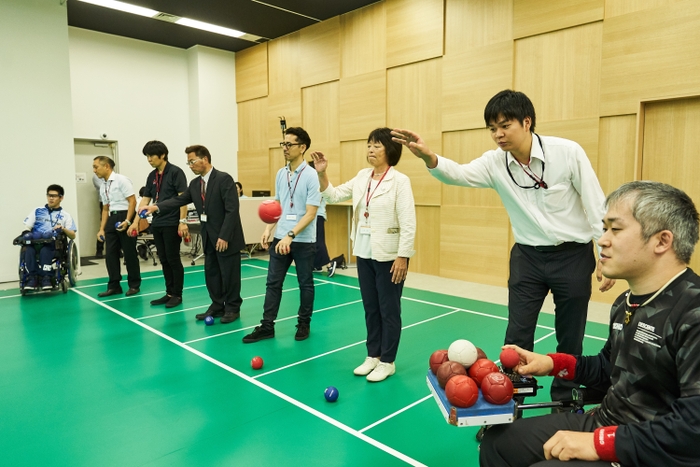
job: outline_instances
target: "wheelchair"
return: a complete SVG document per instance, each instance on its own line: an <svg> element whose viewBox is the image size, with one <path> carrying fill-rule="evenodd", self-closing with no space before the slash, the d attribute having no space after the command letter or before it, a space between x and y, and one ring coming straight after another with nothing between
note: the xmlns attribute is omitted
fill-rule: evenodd
<svg viewBox="0 0 700 467"><path fill-rule="evenodd" d="M72 287L76 285L79 266L80 262L77 245L74 241L68 238L63 232L59 232L54 236L50 238L35 238L30 232L26 231L13 240L13 244L20 246L19 263L19 288L22 296L26 295L28 291L42 291L40 287L34 288L27 287L30 277L25 260L25 255L27 248L37 248L44 244L55 243L55 251L51 266L53 272L51 276L51 283L52 287L49 291L54 291L60 288L63 293L67 293L68 287Z"/></svg>

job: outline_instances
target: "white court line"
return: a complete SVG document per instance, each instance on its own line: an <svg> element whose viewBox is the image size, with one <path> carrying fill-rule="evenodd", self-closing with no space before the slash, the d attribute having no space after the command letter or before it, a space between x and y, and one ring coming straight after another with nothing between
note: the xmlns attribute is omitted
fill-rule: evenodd
<svg viewBox="0 0 700 467"><path fill-rule="evenodd" d="M421 403L426 400L432 399L432 394L429 394L421 399L395 412L360 430L358 430L361 434L368 430L375 427L388 420L415 406Z"/></svg>
<svg viewBox="0 0 700 467"><path fill-rule="evenodd" d="M373 439L305 404L269 386L254 379L231 367L161 332L155 329L80 291L73 289L70 290L125 319L197 356L270 393L312 415L381 450L405 462L410 465L418 467L428 467L418 461L378 441Z"/></svg>

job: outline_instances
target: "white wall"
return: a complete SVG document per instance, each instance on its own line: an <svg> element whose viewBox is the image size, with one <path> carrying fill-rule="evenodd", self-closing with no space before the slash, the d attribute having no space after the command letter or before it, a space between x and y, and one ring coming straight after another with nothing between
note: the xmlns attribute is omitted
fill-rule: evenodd
<svg viewBox="0 0 700 467"><path fill-rule="evenodd" d="M3 146L0 173L0 197L3 203L4 228L0 230L0 282L17 280L19 247L11 245L11 240L23 230L22 221L31 209L46 203L46 187L52 183L61 184L67 190L63 206L72 214L76 211L70 90L70 79L66 7L57 1L35 0L0 0L0 140Z"/></svg>

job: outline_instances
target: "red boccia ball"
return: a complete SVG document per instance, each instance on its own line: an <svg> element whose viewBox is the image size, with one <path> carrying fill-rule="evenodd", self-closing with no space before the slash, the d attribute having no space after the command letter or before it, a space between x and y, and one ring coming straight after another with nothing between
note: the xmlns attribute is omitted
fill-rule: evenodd
<svg viewBox="0 0 700 467"><path fill-rule="evenodd" d="M484 378L481 385L481 389L484 399L488 402L500 405L505 404L513 398L513 385L510 379L503 374L499 372L497 373L490 373Z"/></svg>
<svg viewBox="0 0 700 467"><path fill-rule="evenodd" d="M480 359L484 359L488 358L486 354L480 347L476 347L477 353L477 360Z"/></svg>
<svg viewBox="0 0 700 467"><path fill-rule="evenodd" d="M511 369L516 367L520 363L520 358L518 354L514 349L510 348L506 348L501 351L500 355L500 359L501 365L505 368Z"/></svg>
<svg viewBox="0 0 700 467"><path fill-rule="evenodd" d="M483 358L478 360L468 369L468 375L475 380L475 381L480 388L484 378L490 373L499 372L498 366L492 361L488 359Z"/></svg>
<svg viewBox="0 0 700 467"><path fill-rule="evenodd" d="M440 365L445 362L448 361L447 350L437 350L431 354L429 361L429 365L431 370L433 374L437 375L437 370Z"/></svg>
<svg viewBox="0 0 700 467"><path fill-rule="evenodd" d="M467 371L461 363L452 361L447 361L440 365L436 373L437 379L439 384L441 388L445 388L448 381L453 377L458 375L467 376Z"/></svg>
<svg viewBox="0 0 700 467"><path fill-rule="evenodd" d="M260 356L256 356L252 358L251 363L251 367L256 370L261 369L263 365L263 360Z"/></svg>
<svg viewBox="0 0 700 467"><path fill-rule="evenodd" d="M476 403L478 399L479 390L473 379L465 375L456 375L449 380L445 388L445 393L449 402L455 406L465 408L470 407Z"/></svg>
<svg viewBox="0 0 700 467"><path fill-rule="evenodd" d="M268 224L272 224L276 223L279 219L282 213L282 209L280 204L275 200L264 200L260 205L258 211L259 216L262 221Z"/></svg>

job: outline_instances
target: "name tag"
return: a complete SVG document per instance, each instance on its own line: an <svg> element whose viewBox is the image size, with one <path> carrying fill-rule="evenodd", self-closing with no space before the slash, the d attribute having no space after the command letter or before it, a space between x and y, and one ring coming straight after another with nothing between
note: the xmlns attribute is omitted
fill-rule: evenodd
<svg viewBox="0 0 700 467"><path fill-rule="evenodd" d="M364 225L360 225L359 233L362 235L371 235L371 227L370 225L362 224Z"/></svg>
<svg viewBox="0 0 700 467"><path fill-rule="evenodd" d="M296 214L287 214L285 218L286 220L291 221L296 221L297 219L297 218Z"/></svg>
<svg viewBox="0 0 700 467"><path fill-rule="evenodd" d="M200 215L200 222L207 222L207 215L204 213Z"/></svg>

